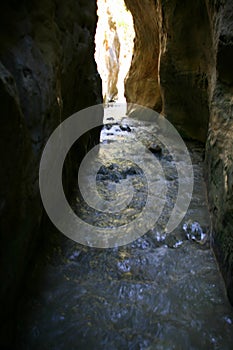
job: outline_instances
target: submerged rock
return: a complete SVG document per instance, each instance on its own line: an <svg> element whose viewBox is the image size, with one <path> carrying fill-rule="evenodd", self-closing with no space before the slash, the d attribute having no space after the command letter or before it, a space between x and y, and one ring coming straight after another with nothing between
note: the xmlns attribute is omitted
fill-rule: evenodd
<svg viewBox="0 0 233 350"><path fill-rule="evenodd" d="M148 149L154 154L160 155L162 154L162 150L161 146L160 146L157 144L151 144Z"/></svg>
<svg viewBox="0 0 233 350"><path fill-rule="evenodd" d="M186 233L186 237L188 240L192 240L202 245L206 243L208 236L206 233L204 233L199 223L197 222L193 222L189 220L188 222L183 225L183 229Z"/></svg>
<svg viewBox="0 0 233 350"><path fill-rule="evenodd" d="M124 124L119 126L121 127L120 128L122 131L131 132L131 129L128 125Z"/></svg>
<svg viewBox="0 0 233 350"><path fill-rule="evenodd" d="M118 164L113 163L108 166L102 165L99 170L97 176L97 180L101 181L106 180L112 181L117 183L121 182L119 181L126 178L126 175L119 166Z"/></svg>

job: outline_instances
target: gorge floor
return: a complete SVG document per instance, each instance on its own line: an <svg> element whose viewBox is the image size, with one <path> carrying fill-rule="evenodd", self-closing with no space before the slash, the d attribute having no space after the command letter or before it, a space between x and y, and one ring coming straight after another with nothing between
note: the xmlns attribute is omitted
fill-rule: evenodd
<svg viewBox="0 0 233 350"><path fill-rule="evenodd" d="M223 282L210 243L210 221L207 206L205 184L203 178L203 145L196 142L187 142L193 165L194 175L194 189L191 203L184 219L172 233L166 234L164 229L178 192L178 181L176 169L166 149L160 144L152 157L161 163L164 170L164 181L166 185L166 205L155 226L138 239L124 246L105 249L93 248L79 244L66 238L58 233L51 232L50 248L41 253L37 264L28 282L29 286L19 310L18 335L19 349L57 350L76 349L94 350L135 349L145 350L164 349L222 349L231 350L233 342L233 311L227 299ZM102 167L97 174L96 182L99 193L107 199L109 191L112 197L116 185L126 180L134 182L136 194L124 215L107 215L84 205L79 193L75 190L75 198L72 202L73 209L92 226L119 226L136 217L145 204L145 191L146 185L141 172L131 161L127 162L124 152L137 139L148 148L153 144L158 144L153 126L126 117L117 105L107 107L105 118L107 124L102 130L100 147L98 157L102 163L111 156L102 145L111 145L118 158ZM140 169L140 153L135 145L135 162Z"/></svg>

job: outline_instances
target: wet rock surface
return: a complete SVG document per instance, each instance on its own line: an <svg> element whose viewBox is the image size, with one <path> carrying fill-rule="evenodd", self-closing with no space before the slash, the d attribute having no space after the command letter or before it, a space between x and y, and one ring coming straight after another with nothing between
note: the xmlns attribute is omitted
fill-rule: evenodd
<svg viewBox="0 0 233 350"><path fill-rule="evenodd" d="M159 155L163 154L162 153L162 150L161 146L160 146L157 144L153 144L149 146L149 150L153 153Z"/></svg>
<svg viewBox="0 0 233 350"><path fill-rule="evenodd" d="M35 250L38 238L42 236L40 229L44 224L45 219L39 194L38 179L38 172L41 153L48 138L54 129L66 118L73 113L85 107L101 102L101 86L94 59L94 35L97 18L95 1L67 1L63 3L53 0L37 2L23 1L5 1L1 3L0 26L0 82L1 124L0 132L1 154L0 196L1 266L0 276L1 280L0 300L2 308L2 321L0 339L0 347L4 346L13 340L14 330L12 326L15 316L15 308L28 267ZM86 135L79 143L79 160L83 156L88 146L97 142L99 135L98 130L93 133ZM74 169L71 154L65 165L66 171L64 180L67 188L72 181Z"/></svg>
<svg viewBox="0 0 233 350"><path fill-rule="evenodd" d="M165 172L170 170L170 179L163 178L168 188L167 203L155 227L141 237L126 246L107 249L99 249L82 246L56 233L48 232L51 237L51 244L38 261L38 265L29 283L29 295L22 304L19 312L18 339L19 348L26 349L113 349L209 349L230 349L232 344L233 313L225 294L224 284L209 244L209 228L210 222L207 207L203 174L203 145L191 141L188 145L193 164L195 184L192 200L188 211L183 221L172 233L167 234L164 230L171 208L177 195L177 174L172 159L168 157L166 147L160 160ZM136 138L146 146L157 142L154 130L147 125L123 118L133 132L119 134L113 130L113 135L109 136L102 130L102 145L115 145L120 157L124 146L129 147ZM110 185L125 181L125 177L133 181L135 176L142 176L133 165L114 160L99 169L97 176L97 186L101 192L103 183ZM94 227L98 217L97 212L90 212L90 208L83 207L83 214ZM99 156L102 161L106 158L106 148L100 146ZM122 115L116 112L112 117L115 124L121 122ZM139 185L138 199L139 211L144 206L141 201ZM74 211L80 204L80 197L73 203ZM121 217L115 218L114 225L122 224ZM99 218L99 223L106 225L106 217ZM111 199L112 189L103 193ZM132 219L135 212L131 211L126 220ZM139 153L135 146L135 154Z"/></svg>

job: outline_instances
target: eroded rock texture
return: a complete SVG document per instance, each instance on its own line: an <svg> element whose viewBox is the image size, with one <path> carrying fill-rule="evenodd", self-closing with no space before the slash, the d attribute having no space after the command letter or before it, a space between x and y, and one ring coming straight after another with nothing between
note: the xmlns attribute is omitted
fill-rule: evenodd
<svg viewBox="0 0 233 350"><path fill-rule="evenodd" d="M133 15L135 33L134 46L134 50L131 67L125 82L125 94L128 104L128 108L130 111L130 103L134 103L155 109L160 112L162 107L161 100L161 96L158 78L160 42L159 41L159 20L156 14L157 11L155 1L149 0L143 2L139 0L125 0L126 5Z"/></svg>
<svg viewBox="0 0 233 350"><path fill-rule="evenodd" d="M95 0L81 1L68 0L64 2L54 0L30 1L7 1L1 5L0 26L0 92L1 114L0 142L1 162L0 191L0 222L1 239L0 252L1 280L0 299L4 309L0 311L4 325L1 328L0 340L4 343L4 338L11 339L9 321L14 320L15 312L16 298L22 288L22 281L27 270L27 266L34 251L43 214L38 187L38 172L41 153L48 137L61 121L73 113L85 107L101 102L101 85L94 60L94 35L96 27L96 4ZM99 133L86 134L77 147L75 157L80 159L88 147L98 141ZM71 180L73 168L72 162L68 159L66 166L66 179Z"/></svg>
<svg viewBox="0 0 233 350"><path fill-rule="evenodd" d="M208 187L210 210L212 215L214 247L225 279L229 298L233 305L233 69L232 65L233 59L233 10L232 1L228 0L218 11L212 8L211 14L215 44L215 52L216 68L213 73L216 78L213 82L210 109L210 122L206 148L206 152L208 176Z"/></svg>
<svg viewBox="0 0 233 350"><path fill-rule="evenodd" d="M207 180L210 211L212 215L214 248L219 260L226 283L229 297L233 304L233 136L233 8L231 0L196 1L162 0L155 1L148 0L142 4L139 0L125 0L134 18L136 36L135 43L134 56L126 85L126 98L130 108L130 102L139 103L163 112L166 117L172 122L184 137L196 139L203 142L207 141L206 148Z"/></svg>
<svg viewBox="0 0 233 350"><path fill-rule="evenodd" d="M212 46L211 27L209 21L208 10L204 1L200 0L194 1L165 1L161 0L160 7L161 24L160 61L159 73L163 99L163 112L166 116L177 128L184 136L190 137L201 141L205 141L208 129L209 111L209 103L208 99L209 85L211 81L213 49Z"/></svg>
<svg viewBox="0 0 233 350"><path fill-rule="evenodd" d="M0 250L1 282L1 303L4 307L1 315L4 322L1 332L1 341L11 336L8 320L14 319L16 300L27 266L36 245L43 214L38 188L38 167L42 150L50 134L59 123L71 114L83 108L100 102L101 87L94 60L94 37L96 26L96 2L92 0L68 0L64 2L56 0L43 0L39 2L23 0L15 1L11 0L1 5L0 32L0 95L1 107L0 150L1 154L0 197L0 222L1 242ZM232 0L194 0L190 1L170 0L147 1L125 0L127 6L133 14L136 35L134 55L126 86L126 95L129 106L131 102L147 106L165 114L184 136L206 142L207 179L209 202L213 225L212 229L214 245L226 282L229 298L233 304L233 124L233 68L233 11ZM98 133L83 136L76 150L76 155L82 156L90 145L98 139ZM70 180L72 171L72 155L66 165L66 178Z"/></svg>
<svg viewBox="0 0 233 350"><path fill-rule="evenodd" d="M177 128L184 136L191 137L205 142L208 126L209 111L208 104L208 92L213 54L212 47L212 40L207 8L204 1L187 1L181 2L177 0L167 1L160 0L156 2L149 0L145 2L126 0L126 4L133 14L136 34L133 60L128 78L125 84L126 99L128 103L133 102L152 108L164 114Z"/></svg>
<svg viewBox="0 0 233 350"><path fill-rule="evenodd" d="M108 2L102 1L98 1L98 15L99 17L97 30L95 40L96 38L96 51L95 58L98 64L98 69L102 79L102 86L103 98L104 102L112 101L117 99L118 95L118 77L120 66L119 60L120 54L120 44L117 27L117 23L113 17L113 10Z"/></svg>

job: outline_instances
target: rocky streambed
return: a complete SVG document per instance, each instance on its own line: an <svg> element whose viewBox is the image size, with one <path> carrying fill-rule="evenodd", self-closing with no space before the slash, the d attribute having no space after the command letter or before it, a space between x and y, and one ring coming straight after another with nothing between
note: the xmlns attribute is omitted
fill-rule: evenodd
<svg viewBox="0 0 233 350"><path fill-rule="evenodd" d="M166 190L164 208L155 225L141 237L124 246L105 249L93 248L76 243L55 232L53 228L48 229L48 244L42 248L32 275L28 279L27 291L19 309L18 342L20 349L52 349L56 350L77 349L94 350L143 349L147 350L162 349L231 349L233 341L233 311L227 299L222 278L210 245L210 224L207 206L205 184L203 178L203 166L204 148L202 144L194 142L187 143L193 165L194 175L194 190L190 206L183 220L173 232L166 233L165 227L178 193L179 180L175 165L168 151L156 138L153 126L126 117L118 107L108 106L105 115L106 124L102 131L98 159L103 164L96 175L96 188L101 197L111 202L117 194L117 186L127 181L132 183L134 191L131 200L120 214L114 212L110 214L87 205L77 189L74 190L72 206L79 216L93 227L112 227L124 225L135 218L146 203L147 183L140 166L142 161L137 146L132 147L136 139L152 152L154 159L162 165ZM124 150L131 148L134 152L134 162L127 160ZM124 200L125 186L121 192L122 204ZM111 158L112 150L119 156Z"/></svg>

